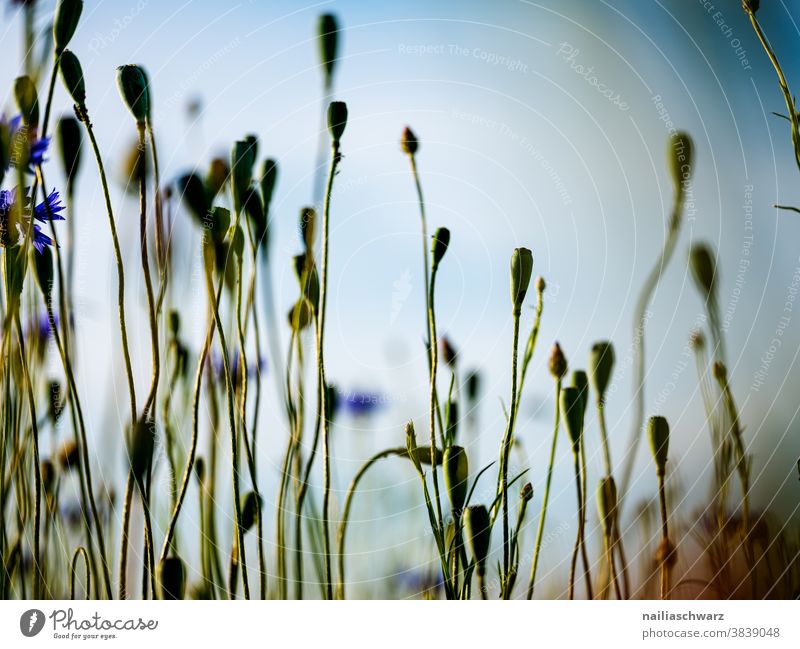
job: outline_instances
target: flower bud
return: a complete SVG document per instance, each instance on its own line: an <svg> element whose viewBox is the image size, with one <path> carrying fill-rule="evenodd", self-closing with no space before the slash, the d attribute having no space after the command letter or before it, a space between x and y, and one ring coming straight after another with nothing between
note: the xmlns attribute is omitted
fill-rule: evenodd
<svg viewBox="0 0 800 649"><path fill-rule="evenodd" d="M479 576L484 576L486 572L486 560L489 552L491 532L491 527L489 515L485 506L481 505L477 505L468 507L465 512L465 524L468 542L476 564L476 571Z"/></svg>
<svg viewBox="0 0 800 649"><path fill-rule="evenodd" d="M473 404L475 403L478 397L480 390L481 377L479 372L476 369L468 374L465 380L465 390L468 403Z"/></svg>
<svg viewBox="0 0 800 649"><path fill-rule="evenodd" d="M742 0L742 6L744 10L748 13L754 14L759 10L760 6L760 0Z"/></svg>
<svg viewBox="0 0 800 649"><path fill-rule="evenodd" d="M77 469L80 465L80 453L78 445L74 439L71 439L64 442L59 448L56 454L57 461L62 470L67 471L73 469Z"/></svg>
<svg viewBox="0 0 800 649"><path fill-rule="evenodd" d="M251 140L246 139L236 141L232 147L231 156L231 177L235 211L240 212L244 201L244 197L252 181L252 170L255 163L255 143Z"/></svg>
<svg viewBox="0 0 800 649"><path fill-rule="evenodd" d="M138 65L129 64L117 67L117 84L121 97L138 123L143 123L150 117L150 102L148 81L144 70Z"/></svg>
<svg viewBox="0 0 800 649"><path fill-rule="evenodd" d="M307 253L303 253L294 257L295 272L299 283L301 291L316 312L318 309L320 293L320 285L317 270L312 258Z"/></svg>
<svg viewBox="0 0 800 649"><path fill-rule="evenodd" d="M566 375L568 368L567 360L558 342L555 342L553 346L549 360L549 370L554 379L561 380Z"/></svg>
<svg viewBox="0 0 800 649"><path fill-rule="evenodd" d="M583 414L585 415L589 401L589 387L587 374L582 370L575 370L572 374L572 386L578 389L581 397Z"/></svg>
<svg viewBox="0 0 800 649"><path fill-rule="evenodd" d="M522 486L520 493L520 499L524 502L529 502L533 497L533 489L532 484L529 482Z"/></svg>
<svg viewBox="0 0 800 649"><path fill-rule="evenodd" d="M67 179L68 187L68 194L72 193L79 170L81 157L81 145L82 139L80 126L77 120L73 117L66 116L60 119L57 125L57 129L59 149L62 164Z"/></svg>
<svg viewBox="0 0 800 649"><path fill-rule="evenodd" d="M670 172L676 192L680 193L683 192L683 184L689 180L692 170L692 165L693 143L691 137L685 132L679 131L670 137L668 148L668 157Z"/></svg>
<svg viewBox="0 0 800 649"><path fill-rule="evenodd" d="M418 150L419 146L419 142L416 136L409 127L406 127L403 132L401 138L401 147L404 152L412 157Z"/></svg>
<svg viewBox="0 0 800 649"><path fill-rule="evenodd" d="M617 498L617 491L615 482L612 476L607 476L599 481L597 492L597 503L600 522L605 536L608 537L612 534L614 520L616 516Z"/></svg>
<svg viewBox="0 0 800 649"><path fill-rule="evenodd" d="M81 65L77 56L70 50L66 50L61 54L59 68L63 84L77 106L82 107L85 105L86 95L84 78Z"/></svg>
<svg viewBox="0 0 800 649"><path fill-rule="evenodd" d="M309 326L312 320L312 307L308 300L304 297L300 297L290 310L288 315L288 319L290 327L297 332L301 331Z"/></svg>
<svg viewBox="0 0 800 649"><path fill-rule="evenodd" d="M338 34L339 30L336 18L333 14L327 13L320 15L318 23L318 37L320 57L323 66L326 88L331 85L337 59L338 41Z"/></svg>
<svg viewBox="0 0 800 649"><path fill-rule="evenodd" d="M260 500L254 491L250 491L243 496L241 506L241 518L243 531L246 533L252 529L257 519L261 503Z"/></svg>
<svg viewBox="0 0 800 649"><path fill-rule="evenodd" d="M53 25L53 33L56 57L63 52L72 38L76 30L83 7L83 0L59 0L55 10Z"/></svg>
<svg viewBox="0 0 800 649"><path fill-rule="evenodd" d="M608 341L599 341L593 345L589 357L589 374L593 389L594 389L598 400L601 404L605 404L605 394L608 387L613 370L615 359L614 349L612 343Z"/></svg>
<svg viewBox="0 0 800 649"><path fill-rule="evenodd" d="M560 400L560 405L562 417L568 434L572 444L573 453L578 453L583 431L583 400L579 388L573 387L565 387L561 389Z"/></svg>
<svg viewBox="0 0 800 649"><path fill-rule="evenodd" d="M185 592L185 571L183 562L178 556L172 556L161 560L157 566L156 575L159 591L160 599L165 600L183 600Z"/></svg>
<svg viewBox="0 0 800 649"><path fill-rule="evenodd" d="M510 267L510 288L513 313L518 316L521 312L521 308L527 292L532 274L533 262L532 254L530 250L526 248L516 248L512 255Z"/></svg>
<svg viewBox="0 0 800 649"><path fill-rule="evenodd" d="M267 221L263 206L262 200L259 193L254 186L250 186L244 194L244 202L243 206L246 214L250 221L253 237L256 245L265 246L267 242Z"/></svg>
<svg viewBox="0 0 800 649"><path fill-rule="evenodd" d="M432 246L431 250L432 254L432 268L434 271L438 269L439 264L443 258L449 246L450 240L450 231L446 228L442 227L437 230L434 235L432 241Z"/></svg>
<svg viewBox="0 0 800 649"><path fill-rule="evenodd" d="M272 159L266 159L263 164L261 174L261 179L260 186L264 212L268 215L276 184L278 175L278 162Z"/></svg>
<svg viewBox="0 0 800 649"><path fill-rule="evenodd" d="M661 416L652 416L648 422L648 436L652 452L658 475L662 477L665 475L665 468L667 460L669 443L669 426L667 420Z"/></svg>
<svg viewBox="0 0 800 649"><path fill-rule="evenodd" d="M442 359L446 365L452 369L456 366L457 358L458 356L457 351L447 336L440 337L440 348Z"/></svg>
<svg viewBox="0 0 800 649"><path fill-rule="evenodd" d="M540 296L543 294L546 288L546 284L545 279L541 276L537 276L535 280L535 289Z"/></svg>
<svg viewBox="0 0 800 649"><path fill-rule="evenodd" d="M459 411L458 402L454 400L451 400L446 409L445 434L445 438L449 444L450 443L457 439L459 418Z"/></svg>
<svg viewBox="0 0 800 649"><path fill-rule="evenodd" d="M467 496L469 472L468 461L468 457L464 448L460 446L450 446L444 451L443 460L443 464L445 483L452 507L454 512L459 512L463 509Z"/></svg>
<svg viewBox="0 0 800 649"><path fill-rule="evenodd" d="M181 199L189 209L190 213L201 226L205 226L205 222L210 206L204 183L202 179L197 174L191 173L180 178L177 182L177 188Z"/></svg>
<svg viewBox="0 0 800 649"><path fill-rule="evenodd" d="M713 253L708 245L699 243L692 246L690 253L690 264L693 276L698 287L706 300L711 300L714 296L716 273L715 262Z"/></svg>
<svg viewBox="0 0 800 649"><path fill-rule="evenodd" d="M338 146L340 140L345 130L347 124L348 112L347 106L344 102L338 101L334 101L329 104L328 113L328 126L334 145Z"/></svg>
<svg viewBox="0 0 800 649"><path fill-rule="evenodd" d="M305 207L301 209L299 222L300 232L306 252L313 251L316 234L316 229L317 215L316 210L312 207Z"/></svg>
<svg viewBox="0 0 800 649"><path fill-rule="evenodd" d="M151 467L155 446L155 422L151 417L147 416L138 419L129 436L128 447L130 467L137 485L142 486Z"/></svg>
<svg viewBox="0 0 800 649"><path fill-rule="evenodd" d="M26 76L20 76L15 79L14 86L14 95L17 106L20 112L25 125L34 130L38 129L39 117L39 106L36 88L30 77Z"/></svg>
<svg viewBox="0 0 800 649"><path fill-rule="evenodd" d="M197 478L198 482L202 485L205 479L205 473L206 469L205 462L203 457L196 457L194 464L194 471Z"/></svg>
<svg viewBox="0 0 800 649"><path fill-rule="evenodd" d="M225 159L220 157L216 157L211 160L206 176L205 181L206 192L211 202L219 193L223 191L230 178L231 171Z"/></svg>

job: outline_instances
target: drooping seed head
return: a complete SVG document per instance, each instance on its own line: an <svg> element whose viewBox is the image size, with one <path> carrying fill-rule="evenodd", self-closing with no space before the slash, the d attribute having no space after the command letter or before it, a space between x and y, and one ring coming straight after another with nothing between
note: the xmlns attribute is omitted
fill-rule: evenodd
<svg viewBox="0 0 800 649"><path fill-rule="evenodd" d="M25 75L16 78L14 82L14 93L15 101L19 110L24 124L31 129L35 131L38 127L39 121L39 106L38 97L35 85L29 76Z"/></svg>
<svg viewBox="0 0 800 649"><path fill-rule="evenodd" d="M594 389L598 400L601 404L605 404L605 395L612 375L615 362L615 356L613 344L608 341L599 341L593 345L589 357L589 375L593 389Z"/></svg>
<svg viewBox="0 0 800 649"><path fill-rule="evenodd" d="M80 124L74 117L67 116L60 119L57 125L57 131L60 157L65 174L67 178L68 194L72 193L80 166L81 156L81 146L82 140Z"/></svg>
<svg viewBox="0 0 800 649"><path fill-rule="evenodd" d="M478 575L484 576L486 572L486 560L489 552L491 532L491 527L489 515L485 506L481 505L469 506L465 511L465 523L467 539L476 564L476 571Z"/></svg>
<svg viewBox="0 0 800 649"><path fill-rule="evenodd" d="M401 138L401 147L404 152L405 153L411 156L415 155L419 148L419 142L416 136L408 126L404 128Z"/></svg>
<svg viewBox="0 0 800 649"><path fill-rule="evenodd" d="M558 342L555 342L552 348L549 360L549 370L554 379L561 380L566 374L568 370L567 360Z"/></svg>
<svg viewBox="0 0 800 649"><path fill-rule="evenodd" d="M578 453L580 448L580 444L583 431L584 407L580 389L571 386L562 388L560 398L560 402L561 414L568 434L571 441L573 453Z"/></svg>
<svg viewBox="0 0 800 649"><path fill-rule="evenodd" d="M690 264L693 276L698 287L706 301L714 299L716 277L716 266L713 252L707 244L699 243L692 246L690 253Z"/></svg>
<svg viewBox="0 0 800 649"><path fill-rule="evenodd" d="M648 421L647 431L651 450L656 467L658 476L664 476L666 464L668 456L669 440L669 426L667 420L662 416L653 416Z"/></svg>
<svg viewBox="0 0 800 649"><path fill-rule="evenodd" d="M339 29L336 17L333 14L328 13L320 15L318 23L318 37L320 57L323 68L326 88L331 86L337 58Z"/></svg>
<svg viewBox="0 0 800 649"><path fill-rule="evenodd" d="M184 565L182 560L176 556L170 556L160 561L157 566L156 575L159 591L160 599L165 600L183 600L185 593L185 586L186 578Z"/></svg>
<svg viewBox="0 0 800 649"><path fill-rule="evenodd" d="M53 33L56 57L63 52L72 38L76 30L81 14L83 6L83 0L59 0L55 10L53 25Z"/></svg>
<svg viewBox="0 0 800 649"><path fill-rule="evenodd" d="M463 508L466 500L468 485L469 474L468 457L464 448L460 446L451 446L444 450L443 463L445 483L452 507L454 512L460 512Z"/></svg>
<svg viewBox="0 0 800 649"><path fill-rule="evenodd" d="M606 476L599 481L597 492L597 502L599 518L605 536L610 536L613 528L613 524L616 515L617 499L617 489L614 479L610 476Z"/></svg>
<svg viewBox="0 0 800 649"><path fill-rule="evenodd" d="M668 145L668 155L669 167L674 186L676 192L680 193L684 191L684 185L689 181L692 172L693 154L693 143L691 137L683 131L679 131L670 137Z"/></svg>
<svg viewBox="0 0 800 649"><path fill-rule="evenodd" d="M515 249L512 255L510 266L510 290L514 315L519 315L528 289L532 273L533 263L532 252L527 248L522 247Z"/></svg>
<svg viewBox="0 0 800 649"><path fill-rule="evenodd" d="M65 50L60 56L59 70L63 84L77 106L82 107L85 105L86 95L84 77L79 59L71 50Z"/></svg>
<svg viewBox="0 0 800 649"><path fill-rule="evenodd" d="M338 146L347 124L348 114L347 106L344 102L338 101L330 102L328 109L328 126L334 145Z"/></svg>
<svg viewBox="0 0 800 649"><path fill-rule="evenodd" d="M589 401L589 381L586 372L582 370L574 370L572 375L571 385L579 390L583 407L584 419Z"/></svg>
<svg viewBox="0 0 800 649"><path fill-rule="evenodd" d="M442 227L437 230L433 236L431 249L432 257L432 267L433 271L436 271L446 252L449 246L450 240L450 233L449 229Z"/></svg>
<svg viewBox="0 0 800 649"><path fill-rule="evenodd" d="M150 117L150 100L148 79L145 72L140 66L132 64L117 67L117 83L120 96L138 123L143 123Z"/></svg>

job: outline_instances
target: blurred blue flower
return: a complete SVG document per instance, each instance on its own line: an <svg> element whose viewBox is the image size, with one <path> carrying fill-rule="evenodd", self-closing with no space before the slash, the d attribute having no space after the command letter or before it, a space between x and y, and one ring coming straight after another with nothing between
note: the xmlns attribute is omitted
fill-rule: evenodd
<svg viewBox="0 0 800 649"><path fill-rule="evenodd" d="M48 196L46 200L36 205L31 210L31 200L26 187L22 209L23 217L30 218L43 222L48 222L52 217L52 220L65 220L61 213L64 209L64 205L60 201L59 193L54 189ZM7 244L10 238L9 227L9 218L12 210L17 200L18 188L8 190L0 190L0 232L3 236L3 245ZM36 250L41 253L45 246L53 246L53 240L45 234L37 224L33 224L32 232L33 236L32 243ZM16 223L20 237L27 233L27 223Z"/></svg>
<svg viewBox="0 0 800 649"><path fill-rule="evenodd" d="M370 415L379 410L385 401L385 396L376 393L352 391L339 396L344 398L337 397L337 407L342 406L351 416L358 417L365 417Z"/></svg>
<svg viewBox="0 0 800 649"><path fill-rule="evenodd" d="M48 137L36 139L32 142L30 149L28 170L30 173L34 173L34 168L41 165L49 159L46 155L51 139L49 135Z"/></svg>
<svg viewBox="0 0 800 649"><path fill-rule="evenodd" d="M61 202L60 193L54 188L47 197L47 199L36 205L33 211L33 215L35 219L41 222L47 222L50 220L64 220L64 216L60 213L66 208Z"/></svg>

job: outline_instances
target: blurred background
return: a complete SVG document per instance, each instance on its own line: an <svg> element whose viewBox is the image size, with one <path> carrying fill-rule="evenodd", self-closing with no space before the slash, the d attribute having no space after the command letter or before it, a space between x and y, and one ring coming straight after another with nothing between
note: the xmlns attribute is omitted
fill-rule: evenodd
<svg viewBox="0 0 800 649"><path fill-rule="evenodd" d="M384 447L403 445L405 420L426 431L427 386L424 301L418 209L407 158L398 143L406 124L420 137L418 160L431 230L447 225L453 237L437 283L437 326L457 350L460 378L477 369L483 378L473 429L463 432L474 472L497 456L510 389L511 310L507 266L514 246L532 248L535 272L547 280L542 330L521 403L514 466L528 467L538 514L551 434L554 384L547 370L549 347L558 339L572 368L584 367L593 342L610 338L617 349L617 364L607 409L613 459L620 466L630 447L634 301L663 244L673 194L665 155L671 127L691 132L696 148L695 172L680 242L653 300L646 328L646 415L663 414L672 426L670 478L680 487L674 506L689 513L707 501L711 476L710 444L688 335L706 320L686 262L691 242L706 240L720 253L719 299L727 342L729 373L754 462L753 504L798 522L800 315L792 308L800 280L800 216L772 208L775 203L800 204L788 122L772 114L785 110L776 77L737 0L419 2L403 3L107 0L87 3L72 47L84 66L90 114L115 184L112 191L128 264L137 264L137 198L125 191L124 160L136 133L115 86L115 66L140 63L149 71L163 181L195 168L204 172L212 156L227 157L232 141L252 132L260 139L259 157L276 157L281 168L273 209L271 254L279 315L293 304L298 290L289 260L300 251L298 213L311 200L323 91L316 39L317 15L334 12L343 30L334 93L350 110L332 208L327 373L345 403L332 439L337 512L349 480L368 456ZM85 155L77 202L76 333L80 384L88 408L98 474L120 493L124 477L121 426L128 416L115 309L116 277L100 187L90 155ZM372 472L354 506L348 576L355 596L386 595L385 579L432 564L434 552L414 470L389 460ZM174 231L177 268L173 286L187 335L198 350L206 326L199 234L180 208ZM561 438L542 577L564 576L575 516L571 455ZM792 82L800 83L800 11L794 2L764 1L759 17ZM287 433L273 386L266 386L258 453L269 512ZM2 6L4 112L14 112L11 87L22 68L22 20L17 1ZM141 274L132 272L127 302L139 382L149 381L149 333ZM638 501L651 499L657 486L646 445L641 445L622 525L632 524ZM590 486L601 476L602 462L595 415L590 408L588 454ZM537 517L532 515L524 533L523 571L526 575ZM41 0L37 29L47 29L54 2ZM71 113L71 103L59 83L54 114ZM53 162L47 179L60 186L60 168ZM524 336L532 324L533 308L523 310ZM156 525L164 526L167 502L161 502ZM55 350L51 351L53 373L61 369Z"/></svg>

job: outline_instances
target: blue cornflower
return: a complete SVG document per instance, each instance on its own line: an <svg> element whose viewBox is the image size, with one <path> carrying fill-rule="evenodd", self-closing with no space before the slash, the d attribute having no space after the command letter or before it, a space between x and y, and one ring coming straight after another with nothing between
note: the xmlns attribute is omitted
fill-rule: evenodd
<svg viewBox="0 0 800 649"><path fill-rule="evenodd" d="M46 200L31 208L31 199L26 188L24 195L22 209L23 218L33 218L42 222L47 222L52 216L52 220L63 220L64 218L60 213L64 208L60 201L59 193L54 189L48 196ZM18 187L10 190L0 190L0 244L7 245L17 240L9 230L11 212L17 200ZM45 246L53 246L53 240L43 232L38 224L34 223L32 230L32 244L38 252L42 252ZM27 234L29 224L24 221L16 224L17 230L20 235ZM51 210L48 214L48 205Z"/></svg>
<svg viewBox="0 0 800 649"><path fill-rule="evenodd" d="M29 163L28 170L30 173L34 173L34 168L41 165L49 159L46 155L51 139L48 135L47 137L35 139L31 145L29 155Z"/></svg>
<svg viewBox="0 0 800 649"><path fill-rule="evenodd" d="M41 222L47 222L51 220L64 220L64 216L60 213L66 208L61 202L60 193L54 188L47 197L46 202L43 201L34 207L33 214L34 218Z"/></svg>
<svg viewBox="0 0 800 649"><path fill-rule="evenodd" d="M378 410L386 401L386 396L377 393L373 393L354 391L345 393L341 405L354 417L366 417Z"/></svg>

